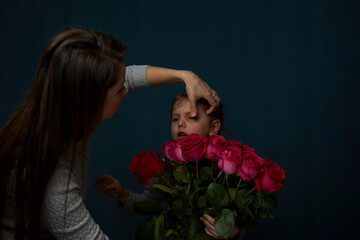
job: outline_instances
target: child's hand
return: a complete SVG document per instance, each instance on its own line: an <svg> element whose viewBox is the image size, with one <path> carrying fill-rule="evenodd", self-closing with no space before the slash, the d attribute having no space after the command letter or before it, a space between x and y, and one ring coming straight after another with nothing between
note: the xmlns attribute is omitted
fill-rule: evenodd
<svg viewBox="0 0 360 240"><path fill-rule="evenodd" d="M224 239L224 237L220 236L216 231L214 225L214 218L213 218L207 214L204 214L203 217L200 217L200 220L204 223L205 227L205 231L208 235L212 236L216 239ZM234 226L231 232L228 236L228 238L233 238L237 236L240 232L240 230L239 228L235 223Z"/></svg>
<svg viewBox="0 0 360 240"><path fill-rule="evenodd" d="M124 188L120 182L112 176L108 174L105 174L100 176L95 179L96 182L95 187L97 188L97 192L101 191L113 198L119 199L122 203L127 201L128 195L129 194L128 190Z"/></svg>

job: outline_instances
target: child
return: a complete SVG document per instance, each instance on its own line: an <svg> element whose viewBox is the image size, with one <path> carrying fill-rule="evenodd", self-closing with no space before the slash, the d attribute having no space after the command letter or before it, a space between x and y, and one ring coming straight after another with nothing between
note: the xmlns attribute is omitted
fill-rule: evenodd
<svg viewBox="0 0 360 240"><path fill-rule="evenodd" d="M196 117L191 116L190 103L186 92L181 92L173 100L171 108L171 132L173 140L181 139L185 136L194 133L208 137L209 136L215 134L221 134L223 125L223 116L222 105L215 111L208 115L206 112L209 106L205 100L201 99L197 101L198 113ZM151 187L152 184L161 182L158 178L152 178L150 184L146 186L143 194L131 193L126 189L114 178L110 175L106 174L98 177L96 180L97 191L102 191L111 197L118 199L118 209L120 212L131 213L137 213L133 210L132 205L135 202L150 201L156 201L161 202L163 195L161 191ZM214 224L214 219L205 213L200 219L204 224L206 233L218 239L223 238L215 231ZM234 225L234 228L228 237L233 238L241 234L238 226ZM238 238L241 239L242 235Z"/></svg>

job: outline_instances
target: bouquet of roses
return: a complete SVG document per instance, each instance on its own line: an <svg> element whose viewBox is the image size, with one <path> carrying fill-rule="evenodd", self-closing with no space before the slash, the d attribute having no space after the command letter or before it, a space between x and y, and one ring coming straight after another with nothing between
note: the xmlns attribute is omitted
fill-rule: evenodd
<svg viewBox="0 0 360 240"><path fill-rule="evenodd" d="M161 148L164 158L152 151L135 155L130 165L130 170L138 177L140 182L149 184L151 176L159 176L162 180L161 184L153 184L152 187L165 192L168 208L164 209L156 202L143 202L132 204L138 212L156 215L147 219L139 225L136 235L136 239L163 239L169 236L173 239L213 239L205 234L203 225L199 217L206 213L215 218L214 226L217 232L225 238L230 234L235 223L245 229L258 231L260 227L256 220L267 218L275 218L271 210L276 207L276 198L270 193L279 189L284 185L285 177L285 171L277 164L261 157L256 154L253 148L234 140L225 140L222 136L216 135L205 137L201 135L191 134L177 141L171 140L162 144ZM164 177L164 171L168 171L170 176Z"/></svg>

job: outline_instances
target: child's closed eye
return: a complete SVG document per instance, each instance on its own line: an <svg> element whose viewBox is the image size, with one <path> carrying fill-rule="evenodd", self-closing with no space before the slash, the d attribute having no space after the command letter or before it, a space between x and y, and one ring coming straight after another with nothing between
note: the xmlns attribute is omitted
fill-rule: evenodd
<svg viewBox="0 0 360 240"><path fill-rule="evenodd" d="M192 120L197 120L199 118L197 116L193 117L190 115L188 118Z"/></svg>

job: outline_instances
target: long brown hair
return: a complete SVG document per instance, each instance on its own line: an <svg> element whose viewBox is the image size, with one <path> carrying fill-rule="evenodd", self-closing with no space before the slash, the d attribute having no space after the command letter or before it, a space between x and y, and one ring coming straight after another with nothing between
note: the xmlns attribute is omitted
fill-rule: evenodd
<svg viewBox="0 0 360 240"><path fill-rule="evenodd" d="M102 119L103 109L107 90L117 82L121 74L121 65L124 64L123 57L127 47L113 38L101 32L82 27L69 26L62 29L49 41L43 51L34 82L31 89L25 99L18 107L16 111L0 132L0 222L4 215L5 196L9 183L9 177L15 176L14 190L15 198L15 227L14 231L15 239L41 239L41 209L47 185L55 170L59 158L64 151L81 140L86 141Z"/></svg>

